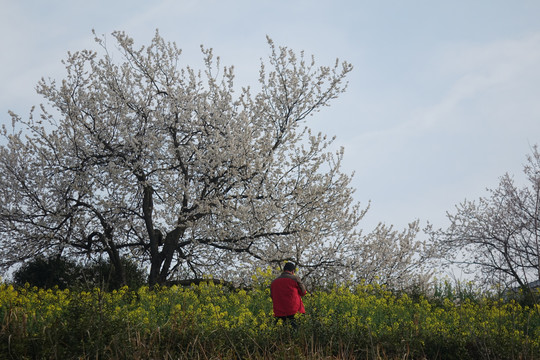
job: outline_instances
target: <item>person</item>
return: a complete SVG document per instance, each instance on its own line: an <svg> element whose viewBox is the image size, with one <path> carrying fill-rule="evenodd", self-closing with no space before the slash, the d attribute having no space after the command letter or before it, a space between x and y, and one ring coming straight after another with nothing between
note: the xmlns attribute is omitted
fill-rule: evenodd
<svg viewBox="0 0 540 360"><path fill-rule="evenodd" d="M302 298L306 293L306 289L303 283L297 275L295 275L296 266L292 263L288 262L284 266L282 274L272 281L270 288L270 295L272 299L274 316L276 320L281 319L289 323L294 328L296 328L295 315L298 313L304 314L305 310Z"/></svg>

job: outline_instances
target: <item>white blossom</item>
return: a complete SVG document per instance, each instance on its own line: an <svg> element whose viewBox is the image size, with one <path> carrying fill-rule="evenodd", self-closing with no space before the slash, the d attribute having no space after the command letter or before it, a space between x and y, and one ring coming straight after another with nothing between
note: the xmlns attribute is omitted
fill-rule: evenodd
<svg viewBox="0 0 540 360"><path fill-rule="evenodd" d="M62 81L41 80L37 90L49 103L41 108L39 120L34 119L33 112L27 121L12 113L13 127L24 131L3 131L8 144L0 149L1 190L3 197L0 216L1 255L6 266L39 254L63 253L75 256L106 253L116 267L121 256L128 253L148 266L150 284L163 282L172 277L211 275L224 278L243 277L257 266L278 265L287 260L296 261L307 277L339 281L353 274L360 278L380 273L394 254L381 253L396 246L405 253L417 251L412 242L414 229L402 236L380 227L373 235L363 237L357 227L365 212L352 198L351 177L340 171L344 151L329 152L333 140L312 132L305 124L308 117L328 105L346 89L345 77L353 69L349 63L336 61L333 66L316 67L315 61L284 47L278 47L268 38L271 53L268 63L260 64L260 91L255 94L246 86L236 95L233 67L221 67L211 49L201 48L206 68L198 73L191 67L179 68L181 52L174 43L166 43L157 32L149 47L134 48L134 41L122 32L114 32L118 53L111 53L103 38L96 38L102 53L86 50L68 54L65 64L67 75ZM399 275L407 271L407 264L397 264Z"/></svg>
<svg viewBox="0 0 540 360"><path fill-rule="evenodd" d="M441 248L447 251L448 259L455 263L463 265L465 270L476 274L485 285L498 284L506 284L510 286L525 286L540 279L540 154L537 146L534 146L523 169L528 185L520 188L515 183L513 177L507 174L501 177L497 188L488 189L488 196L482 197L475 201L466 200L457 206L454 213L448 212L450 226L446 229L441 229L432 233Z"/></svg>

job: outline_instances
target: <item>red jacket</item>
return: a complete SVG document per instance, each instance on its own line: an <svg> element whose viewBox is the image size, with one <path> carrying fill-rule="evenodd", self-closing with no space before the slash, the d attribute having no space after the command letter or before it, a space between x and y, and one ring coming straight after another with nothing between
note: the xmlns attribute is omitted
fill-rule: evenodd
<svg viewBox="0 0 540 360"><path fill-rule="evenodd" d="M291 273L283 272L280 276L273 281L270 288L273 305L274 316L279 317L293 315L297 313L305 313L303 302L301 297L305 295L306 291L305 287L299 278Z"/></svg>

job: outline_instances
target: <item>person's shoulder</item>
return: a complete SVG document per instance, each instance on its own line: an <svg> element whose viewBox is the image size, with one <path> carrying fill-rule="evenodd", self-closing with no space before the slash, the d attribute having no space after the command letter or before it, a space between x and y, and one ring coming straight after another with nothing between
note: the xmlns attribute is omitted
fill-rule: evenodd
<svg viewBox="0 0 540 360"><path fill-rule="evenodd" d="M277 279L281 278L282 279L288 279L296 281L300 280L298 279L300 278L296 275L288 273L282 273L280 277Z"/></svg>

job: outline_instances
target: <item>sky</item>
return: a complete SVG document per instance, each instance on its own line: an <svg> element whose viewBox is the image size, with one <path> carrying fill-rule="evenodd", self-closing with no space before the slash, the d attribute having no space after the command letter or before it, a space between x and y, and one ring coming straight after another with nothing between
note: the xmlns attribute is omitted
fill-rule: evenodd
<svg viewBox="0 0 540 360"><path fill-rule="evenodd" d="M267 35L277 44L314 56L319 65L332 65L336 58L352 63L355 69L348 75L348 91L306 122L312 129L336 137L334 145L345 149L343 172L354 173L355 200L371 207L360 225L367 231L382 222L400 229L416 219L423 225L430 221L435 227L447 227L446 211L454 212L456 204L488 195L485 188L494 188L504 173L513 174L518 184L523 184L522 168L533 145L540 142L540 1L462 0L447 1L359 0L190 0L118 1L0 0L0 124L11 125L8 109L26 117L31 107L43 102L34 89L41 77L61 80L65 74L61 61L71 52L86 49L98 50L91 30L112 40L111 33L116 30L125 31L140 46L148 44L156 30L168 41L175 42L183 51L183 65L202 65L201 45L213 49L224 65L234 65L239 86L257 85L259 62L268 56Z"/></svg>

